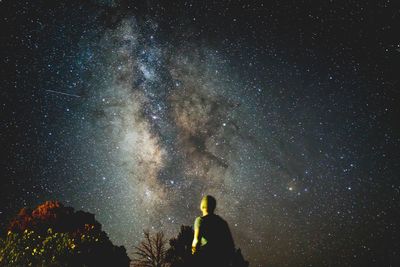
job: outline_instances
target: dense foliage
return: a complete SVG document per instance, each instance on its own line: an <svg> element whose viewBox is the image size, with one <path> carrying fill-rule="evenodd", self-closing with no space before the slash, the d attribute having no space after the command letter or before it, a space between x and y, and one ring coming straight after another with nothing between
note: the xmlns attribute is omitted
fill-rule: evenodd
<svg viewBox="0 0 400 267"><path fill-rule="evenodd" d="M75 212L72 208L64 207L61 203L57 202L48 201L31 211L25 208L21 210L15 219L11 222L6 236L0 239L0 266L129 266L130 261L127 255L124 247L118 247L113 245L105 232L101 230L101 225L94 219L94 215L86 212Z"/></svg>
<svg viewBox="0 0 400 267"><path fill-rule="evenodd" d="M177 237L170 239L169 243L170 245L169 249L166 252L166 259L169 263L171 267L183 267L187 266L190 261L192 257L192 248L191 248L194 232L192 227L182 225L179 233Z"/></svg>
<svg viewBox="0 0 400 267"><path fill-rule="evenodd" d="M191 249L194 232L192 227L182 225L179 233L177 237L169 240L170 248L166 252L166 261L169 263L170 267L193 267L201 265L198 258L192 256ZM244 259L240 249L236 249L229 263L229 267L249 267L249 262Z"/></svg>

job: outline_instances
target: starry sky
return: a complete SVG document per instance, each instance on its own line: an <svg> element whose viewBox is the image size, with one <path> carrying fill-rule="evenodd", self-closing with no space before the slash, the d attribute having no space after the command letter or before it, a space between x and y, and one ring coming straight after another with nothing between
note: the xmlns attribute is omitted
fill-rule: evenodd
<svg viewBox="0 0 400 267"><path fill-rule="evenodd" d="M169 237L176 236L180 225L193 225L202 195L211 194L217 198L217 213L228 221L236 243L252 266L397 266L400 262L400 231L398 222L400 203L400 87L400 40L399 36L400 12L393 1L195 1L132 1L128 0L10 1L4 0L0 2L1 17L0 166L0 215L1 229L24 206L33 207L48 199L58 199L68 206L94 213L114 243L126 246L129 253L140 240L143 229L162 231Z"/></svg>

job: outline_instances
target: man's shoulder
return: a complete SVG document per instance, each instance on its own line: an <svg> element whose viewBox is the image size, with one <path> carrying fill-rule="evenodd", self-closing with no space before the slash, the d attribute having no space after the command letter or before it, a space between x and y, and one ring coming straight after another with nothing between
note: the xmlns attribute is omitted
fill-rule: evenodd
<svg viewBox="0 0 400 267"><path fill-rule="evenodd" d="M214 214L213 219L218 221L221 222L226 223L226 222L221 216Z"/></svg>
<svg viewBox="0 0 400 267"><path fill-rule="evenodd" d="M214 214L208 214L208 215L196 217L195 222L195 224L199 224L203 222L205 223L207 222L227 224L227 223L221 216Z"/></svg>
<svg viewBox="0 0 400 267"><path fill-rule="evenodd" d="M197 228L199 228L197 227L201 224L202 220L202 217L198 216L200 217L196 217L194 223L194 227Z"/></svg>
<svg viewBox="0 0 400 267"><path fill-rule="evenodd" d="M214 214L210 215L209 215L205 217L204 216L204 221L206 221L213 224L218 225L226 225L227 223L221 216Z"/></svg>

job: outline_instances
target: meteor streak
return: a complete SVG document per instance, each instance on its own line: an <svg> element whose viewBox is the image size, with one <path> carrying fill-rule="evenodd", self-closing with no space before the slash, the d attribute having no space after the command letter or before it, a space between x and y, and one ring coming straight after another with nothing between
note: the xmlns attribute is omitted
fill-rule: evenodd
<svg viewBox="0 0 400 267"><path fill-rule="evenodd" d="M66 93L58 91L50 90L45 90L48 92L60 94L64 95L69 96L80 98L81 96L73 94Z"/></svg>

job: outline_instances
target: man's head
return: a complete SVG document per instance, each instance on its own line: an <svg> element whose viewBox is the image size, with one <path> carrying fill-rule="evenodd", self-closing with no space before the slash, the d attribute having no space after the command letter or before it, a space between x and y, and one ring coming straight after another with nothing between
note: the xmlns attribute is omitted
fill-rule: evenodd
<svg viewBox="0 0 400 267"><path fill-rule="evenodd" d="M216 206L216 199L213 197L209 195L207 195L202 198L200 206L200 210L203 212L203 215L208 214L213 214L215 210Z"/></svg>

